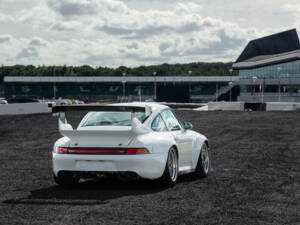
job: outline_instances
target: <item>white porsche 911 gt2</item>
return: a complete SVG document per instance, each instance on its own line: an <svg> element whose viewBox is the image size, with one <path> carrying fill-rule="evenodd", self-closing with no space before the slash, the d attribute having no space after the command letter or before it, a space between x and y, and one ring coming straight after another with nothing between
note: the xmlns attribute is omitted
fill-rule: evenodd
<svg viewBox="0 0 300 225"><path fill-rule="evenodd" d="M53 148L53 173L56 183L63 185L70 185L78 183L80 179L105 176L107 174L117 174L121 177L143 178L150 179L160 179L166 186L173 186L177 181L178 175L193 172L200 177L206 177L208 173L210 164L208 151L209 149L208 141L206 137L192 130L192 124L188 122L181 124L173 112L168 106L155 103L129 103L102 105L72 105L56 106L52 108L52 113L59 113L59 130L63 137L56 141ZM67 122L65 114L66 111L89 111L75 130Z"/></svg>

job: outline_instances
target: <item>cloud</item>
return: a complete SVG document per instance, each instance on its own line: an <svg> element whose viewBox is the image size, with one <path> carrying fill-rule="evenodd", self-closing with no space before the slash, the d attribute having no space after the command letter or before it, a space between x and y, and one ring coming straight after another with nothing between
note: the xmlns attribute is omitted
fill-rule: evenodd
<svg viewBox="0 0 300 225"><path fill-rule="evenodd" d="M130 49L138 49L139 47L138 43L134 42L129 45L127 45L127 48Z"/></svg>
<svg viewBox="0 0 300 225"><path fill-rule="evenodd" d="M0 12L0 22L15 22L15 21L14 17Z"/></svg>
<svg viewBox="0 0 300 225"><path fill-rule="evenodd" d="M63 16L74 16L87 15L96 14L97 12L96 7L95 9L94 4L91 4L91 1L82 0L78 1L74 0L49 0L48 3L48 4L50 7L51 8L58 13Z"/></svg>
<svg viewBox="0 0 300 225"><path fill-rule="evenodd" d="M4 36L0 36L0 44L2 44L6 42L9 42L11 38L9 35L2 35Z"/></svg>
<svg viewBox="0 0 300 225"><path fill-rule="evenodd" d="M121 65L136 66L143 64L170 63L197 61L213 61L217 60L234 61L242 49L250 39L259 37L278 31L268 26L258 29L256 24L252 24L247 16L257 10L261 11L261 6L270 6L266 10L271 10L272 4L268 3L260 3L254 0L259 5L255 7L243 0L234 4L228 0L218 0L214 1L204 0L180 0L164 1L154 0L150 2L145 0L133 0L129 1L113 0L32 0L29 8L25 0L8 0L13 2L2 5L6 7L0 7L0 22L4 21L0 28L1 35L0 40L1 45L0 55L4 63L17 64L43 64L47 65L58 64L76 65L87 64L94 66L110 66L117 67ZM247 15L240 10L246 6L249 10ZM282 13L293 7L280 9ZM259 24L263 24L265 20L260 18ZM288 4L294 0L287 0Z"/></svg>
<svg viewBox="0 0 300 225"><path fill-rule="evenodd" d="M293 4L285 3L287 4L282 5L282 7L281 7L285 14L286 13L290 14L295 18L294 22L295 21L293 25L299 29L300 23L300 5L299 3Z"/></svg>
<svg viewBox="0 0 300 225"><path fill-rule="evenodd" d="M61 22L53 24L50 29L52 30L61 31L75 31L81 29L82 25L80 22L74 21L64 21L66 22Z"/></svg>
<svg viewBox="0 0 300 225"><path fill-rule="evenodd" d="M35 58L39 57L39 55L37 51L34 47L29 47L27 48L23 48L21 52L17 54L19 55L16 56L17 59L26 58Z"/></svg>
<svg viewBox="0 0 300 225"><path fill-rule="evenodd" d="M37 37L37 38L32 39L29 44L29 46L32 46L45 47L47 46L47 42L44 40Z"/></svg>

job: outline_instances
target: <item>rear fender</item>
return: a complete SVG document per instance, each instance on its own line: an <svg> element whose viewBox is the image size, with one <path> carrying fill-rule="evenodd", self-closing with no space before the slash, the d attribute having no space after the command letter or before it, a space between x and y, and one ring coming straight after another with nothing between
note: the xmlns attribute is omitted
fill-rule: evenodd
<svg viewBox="0 0 300 225"><path fill-rule="evenodd" d="M162 132L158 134L157 132L149 132L151 133L143 134L134 137L131 143L130 142L130 147L138 147L142 146L148 148L151 152L152 153L168 153L169 149L173 146L176 146L177 149L177 144L174 139L169 137L169 135Z"/></svg>

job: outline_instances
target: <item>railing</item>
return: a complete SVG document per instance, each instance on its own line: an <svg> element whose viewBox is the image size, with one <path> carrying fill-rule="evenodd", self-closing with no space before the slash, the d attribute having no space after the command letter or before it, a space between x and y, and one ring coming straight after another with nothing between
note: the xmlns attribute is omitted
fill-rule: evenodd
<svg viewBox="0 0 300 225"><path fill-rule="evenodd" d="M227 93L236 86L238 86L238 82L235 82L231 84L230 85L221 87L216 94L211 100L214 101L218 100L218 98L222 96L222 95Z"/></svg>

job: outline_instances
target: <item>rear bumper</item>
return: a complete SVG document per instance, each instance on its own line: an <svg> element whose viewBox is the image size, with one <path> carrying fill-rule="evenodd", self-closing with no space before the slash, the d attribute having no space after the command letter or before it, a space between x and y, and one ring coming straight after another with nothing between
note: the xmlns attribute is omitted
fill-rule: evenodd
<svg viewBox="0 0 300 225"><path fill-rule="evenodd" d="M52 153L53 159L53 173L57 176L59 171L82 171L115 172L133 172L143 178L151 179L155 179L161 177L164 171L167 159L167 153L154 154L134 155L83 155L61 154Z"/></svg>

